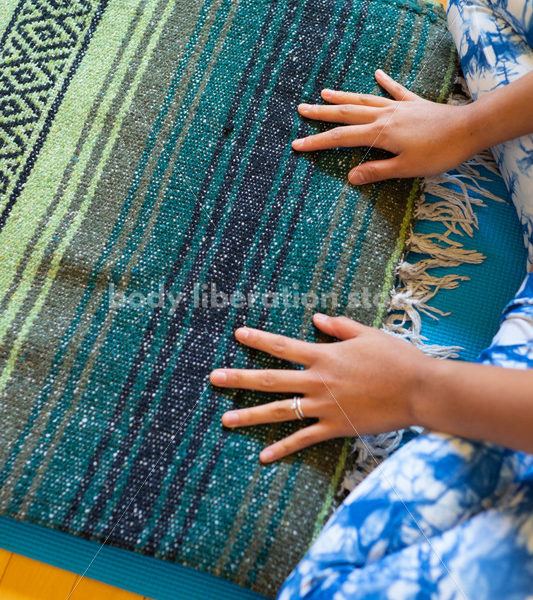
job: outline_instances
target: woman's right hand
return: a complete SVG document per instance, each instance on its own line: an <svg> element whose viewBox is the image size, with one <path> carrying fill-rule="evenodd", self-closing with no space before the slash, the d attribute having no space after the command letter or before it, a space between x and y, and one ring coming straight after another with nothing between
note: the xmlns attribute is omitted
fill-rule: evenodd
<svg viewBox="0 0 533 600"><path fill-rule="evenodd" d="M306 118L344 124L328 131L293 141L292 147L298 151L311 151L341 147L367 146L380 148L395 154L392 158L361 163L350 170L348 178L353 185L365 184L391 178L403 178L435 175L452 169L483 149L473 116L474 104L460 105L440 104L426 100L409 91L379 69L376 73L376 81L390 93L394 100L378 96L328 90L322 90L322 97L329 105L298 105L299 113Z"/></svg>

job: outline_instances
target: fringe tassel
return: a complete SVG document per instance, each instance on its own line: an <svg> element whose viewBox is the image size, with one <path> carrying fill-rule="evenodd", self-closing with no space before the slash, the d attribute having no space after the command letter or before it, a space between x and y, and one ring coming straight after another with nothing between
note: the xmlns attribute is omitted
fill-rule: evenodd
<svg viewBox="0 0 533 600"><path fill-rule="evenodd" d="M352 447L352 452L355 456L357 467L351 471L346 473L341 486L343 490L350 492L383 460L391 453L399 447L402 437L397 431L383 434L363 436L356 439Z"/></svg>
<svg viewBox="0 0 533 600"><path fill-rule="evenodd" d="M420 234L412 230L406 242L404 256L397 269L398 285L392 290L389 308L389 316L382 329L390 334L407 340L429 355L441 359L458 357L459 347L426 344L427 339L421 333L421 312L435 319L448 314L430 305L430 301L442 289L454 290L469 277L452 274L437 276L429 272L436 267L457 267L465 263L474 264L482 263L485 257L481 252L464 248L463 244L451 238L451 234L472 236L478 227L478 221L473 208L486 206L484 200L505 201L480 186L480 182L487 181L481 172L481 166L493 173L499 173L491 152L487 151L469 160L453 172L424 179L423 192L415 211L415 220L435 221L444 225L446 231L442 234ZM352 449L355 467L345 475L340 492L345 493L351 490L384 459L399 447L405 430L383 434L363 436L355 439ZM423 254L430 256L412 264L404 259L407 252ZM458 94L448 101L454 104L469 102L466 95ZM458 186L460 191L449 188L450 183ZM429 200L428 195L434 195L439 200ZM473 191L482 198L472 196ZM419 433L421 428L411 428ZM465 92L464 79L461 83Z"/></svg>
<svg viewBox="0 0 533 600"><path fill-rule="evenodd" d="M417 233L412 230L406 242L406 252L422 254L429 256L412 264L403 259L397 269L398 286L392 291L389 309L389 316L382 329L408 340L428 354L440 358L455 358L460 348L425 345L426 338L421 335L421 312L435 319L448 315L429 303L441 289L455 290L462 281L468 280L467 276L452 274L437 277L430 272L437 267L455 267L465 264L481 264L486 256L475 250L466 249L461 242L451 238L451 234L472 236L479 223L472 207L486 206L484 200L505 201L479 186L479 182L488 179L481 174L481 166L493 172L498 173L494 160L488 151L473 158L457 168L455 172L424 179L423 192L415 212L416 218L438 222L445 226L444 233L425 234ZM460 191L450 189L449 184L456 184ZM428 195L434 195L439 200L429 200ZM472 196L473 191L482 197Z"/></svg>

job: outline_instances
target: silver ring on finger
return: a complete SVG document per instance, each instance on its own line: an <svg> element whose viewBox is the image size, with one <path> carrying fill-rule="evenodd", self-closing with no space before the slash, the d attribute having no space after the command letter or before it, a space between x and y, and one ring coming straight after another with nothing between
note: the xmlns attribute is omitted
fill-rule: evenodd
<svg viewBox="0 0 533 600"><path fill-rule="evenodd" d="M304 420L305 416L302 410L301 403L301 397L297 396L294 396L292 400L291 409L294 410L294 411L296 415L299 420Z"/></svg>

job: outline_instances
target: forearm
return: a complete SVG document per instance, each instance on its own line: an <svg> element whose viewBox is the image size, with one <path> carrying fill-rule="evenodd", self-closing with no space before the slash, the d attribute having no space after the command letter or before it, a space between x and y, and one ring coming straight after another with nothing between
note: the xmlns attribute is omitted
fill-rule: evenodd
<svg viewBox="0 0 533 600"><path fill-rule="evenodd" d="M533 453L533 370L518 370L447 360L429 359L415 392L412 404L413 418L417 425L466 437L495 443L526 452Z"/></svg>
<svg viewBox="0 0 533 600"><path fill-rule="evenodd" d="M482 96L466 107L469 115L467 135L473 137L475 149L479 151L526 134L533 133L533 71L512 83L496 89Z"/></svg>

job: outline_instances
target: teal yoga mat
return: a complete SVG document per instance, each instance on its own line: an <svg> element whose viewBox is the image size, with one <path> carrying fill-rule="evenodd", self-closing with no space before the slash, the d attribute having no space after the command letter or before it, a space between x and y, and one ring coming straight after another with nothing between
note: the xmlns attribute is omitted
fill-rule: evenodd
<svg viewBox="0 0 533 600"><path fill-rule="evenodd" d="M422 334L428 338L427 343L448 346L460 346L459 359L471 361L475 360L481 350L488 346L499 325L500 314L504 306L514 295L523 280L526 270L526 253L518 219L510 200L502 178L481 166L481 174L489 180L481 182L482 186L503 201L485 200L486 207L473 207L480 226L472 238L451 234L451 238L461 242L467 249L474 249L487 256L483 263L450 268L440 268L432 270L432 274L440 276L451 273L467 276L470 280L462 282L456 290L441 290L429 304L449 314L436 320L422 313ZM444 233L444 228L438 223L420 220L413 230L418 233ZM408 262L415 262L424 256L412 253L408 257ZM480 193L470 192L473 197L480 197ZM446 184L453 189L459 189L452 184ZM438 198L428 195L429 200Z"/></svg>
<svg viewBox="0 0 533 600"><path fill-rule="evenodd" d="M265 600L264 596L223 579L176 564L75 537L68 534L28 523L19 522L7 517L0 517L0 547L22 555L156 600Z"/></svg>

